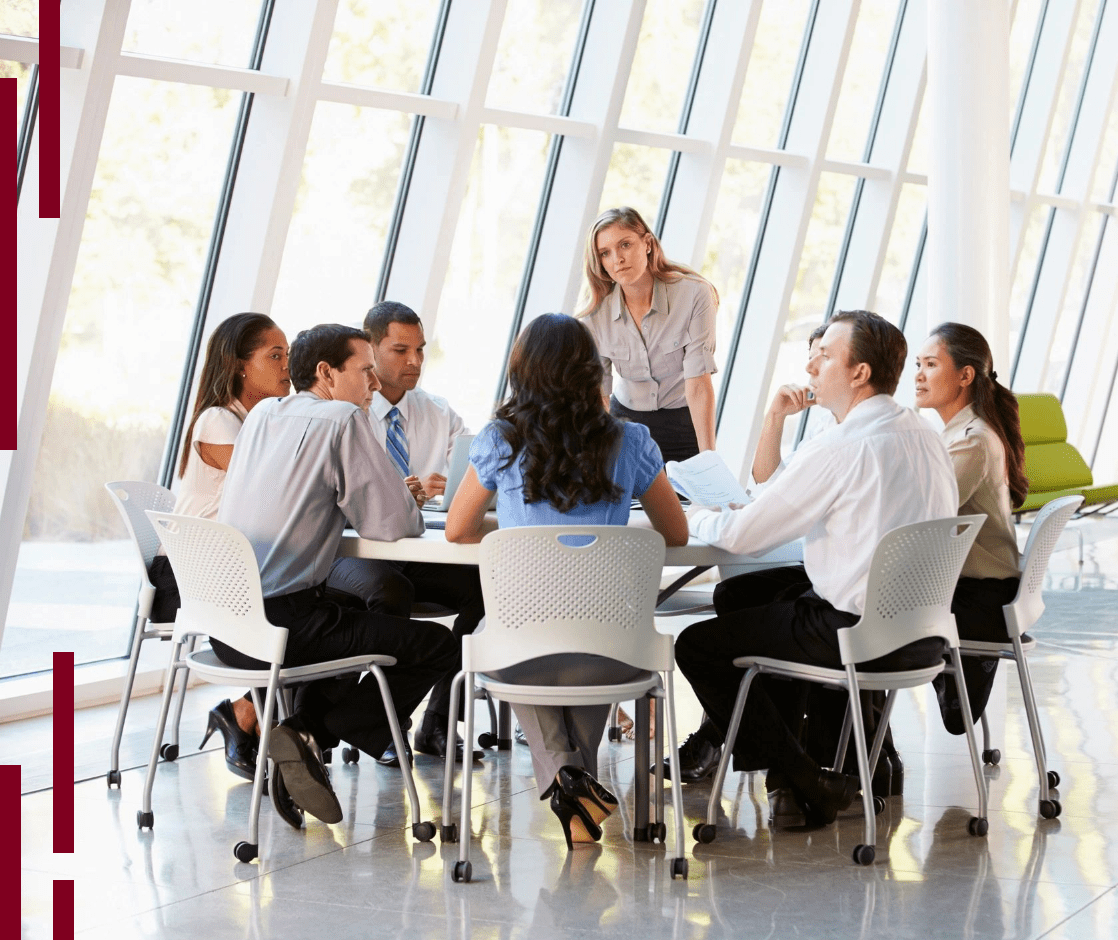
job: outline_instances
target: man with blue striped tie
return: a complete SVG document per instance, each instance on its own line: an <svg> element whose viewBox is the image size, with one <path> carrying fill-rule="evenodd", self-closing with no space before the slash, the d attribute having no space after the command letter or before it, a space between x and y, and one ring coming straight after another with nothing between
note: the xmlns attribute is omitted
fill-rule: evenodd
<svg viewBox="0 0 1118 940"><path fill-rule="evenodd" d="M445 400L418 388L424 356L425 340L421 319L403 303L387 301L376 304L365 317L364 328L373 348L375 370L381 386L368 407L373 434L383 445L393 465L422 505L425 499L443 494L450 455L455 438L468 432L463 422ZM416 601L434 603L458 611L452 631L457 640L474 631L484 612L477 567L348 558L336 561L327 582L328 589L359 597L371 610L408 618ZM445 757L450 688L457 666L435 685L419 728L414 735L414 749L422 753ZM388 766L398 766L399 758L391 744L379 761ZM459 760L462 754L462 742L459 738ZM483 755L474 751L475 760Z"/></svg>

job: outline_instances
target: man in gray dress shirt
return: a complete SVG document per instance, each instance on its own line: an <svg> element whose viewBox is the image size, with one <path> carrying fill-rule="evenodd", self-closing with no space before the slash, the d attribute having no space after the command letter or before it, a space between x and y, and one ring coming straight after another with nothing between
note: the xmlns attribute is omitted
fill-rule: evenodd
<svg viewBox="0 0 1118 940"><path fill-rule="evenodd" d="M372 348L361 331L338 325L323 325L301 332L290 346L289 368L295 395L264 401L252 410L240 433L226 479L219 519L243 531L252 544L260 566L265 608L269 621L290 631L285 656L286 667L368 653L392 655L398 663L384 670L402 727L432 685L458 663L458 644L444 626L351 608L325 598L323 589L347 522L366 539L389 540L422 534L424 527L416 500L375 439L364 411L379 385L373 366ZM328 823L341 820L341 810L322 762L321 750L345 740L378 758L392 739L375 677L365 674L359 683L351 677L312 683L300 690L294 715L274 730L269 754L277 766L273 788L286 791L297 806ZM217 655L232 666L255 666L254 661L216 642ZM287 812L283 817L298 827L300 819Z"/></svg>

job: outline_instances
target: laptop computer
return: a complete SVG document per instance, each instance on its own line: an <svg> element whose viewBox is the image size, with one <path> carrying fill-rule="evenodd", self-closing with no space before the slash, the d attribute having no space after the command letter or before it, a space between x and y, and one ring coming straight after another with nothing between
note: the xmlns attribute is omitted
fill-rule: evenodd
<svg viewBox="0 0 1118 940"><path fill-rule="evenodd" d="M429 501L423 507L425 512L445 513L449 508L456 492L469 466L469 450L475 435L463 434L455 439L452 446L444 494ZM487 508L492 508L493 503Z"/></svg>

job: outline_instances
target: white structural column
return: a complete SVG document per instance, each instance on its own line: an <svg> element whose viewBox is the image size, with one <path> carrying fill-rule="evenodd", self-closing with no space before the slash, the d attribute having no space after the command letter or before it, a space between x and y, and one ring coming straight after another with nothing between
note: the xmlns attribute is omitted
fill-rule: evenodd
<svg viewBox="0 0 1118 940"><path fill-rule="evenodd" d="M929 136L927 280L929 319L950 310L951 318L978 328L989 340L995 363L1008 363L1009 225L1009 125L1008 74L1009 4L968 0L936 0L928 5L928 63L927 96Z"/></svg>
<svg viewBox="0 0 1118 940"><path fill-rule="evenodd" d="M435 334L434 323L446 275L450 253L476 147L488 87L506 7L506 0L478 0L472 4L451 3L446 26L446 39L440 47L431 96L458 104L455 118L430 116L424 122L385 296L405 303L421 314L429 334Z"/></svg>
<svg viewBox="0 0 1118 940"><path fill-rule="evenodd" d="M524 312L525 322L544 312L558 310L574 314L582 280L583 238L596 215L614 144L613 134L604 130L616 128L636 50L645 5L644 0L615 0L594 5L568 117L595 126L593 137L564 137L540 234L539 247Z"/></svg>
<svg viewBox="0 0 1118 940"><path fill-rule="evenodd" d="M3 631L32 482L46 416L47 404L91 189L131 0L77 0L61 4L61 44L83 50L80 70L63 69L60 78L61 220L38 219L37 193L39 177L37 126L17 215L17 242L19 246L19 275L17 289L17 451L0 453L0 637Z"/></svg>
<svg viewBox="0 0 1118 940"><path fill-rule="evenodd" d="M1028 311L1023 341L1014 371L1014 389L1027 392L1045 388L1051 348L1057 324L1070 288L1076 256L1085 227L1095 214L1088 206L1103 138L1115 101L1116 61L1113 51L1118 40L1118 3L1108 3L1101 8L1094 51L1081 84L1078 108L1061 159L1067 163L1058 195L1062 199L1052 208L1044 245L1042 263Z"/></svg>
<svg viewBox="0 0 1118 940"><path fill-rule="evenodd" d="M758 235L760 245L737 352L726 382L724 416L718 428L718 450L731 468L747 474L765 410L777 352L782 342L788 309L798 272L798 264L789 261L800 258L811 216L859 5L858 0L830 0L817 6L800 84L801 89L793 89L791 118L786 149L807 159L804 165L779 167L769 212Z"/></svg>
<svg viewBox="0 0 1118 940"><path fill-rule="evenodd" d="M740 0L734 3L718 3L715 8L709 37L700 70L686 135L704 140L711 146L708 151L681 154L667 212L662 241L668 257L686 262L696 269L701 268L705 255L707 239L721 184L749 59L747 51L752 49L761 7L761 0Z"/></svg>

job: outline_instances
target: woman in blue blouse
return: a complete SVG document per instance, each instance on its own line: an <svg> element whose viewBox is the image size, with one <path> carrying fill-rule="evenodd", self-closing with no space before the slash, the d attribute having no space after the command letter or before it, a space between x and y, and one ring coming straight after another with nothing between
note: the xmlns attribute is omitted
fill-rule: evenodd
<svg viewBox="0 0 1118 940"><path fill-rule="evenodd" d="M510 395L471 445L470 466L447 516L446 537L451 542L477 542L485 532L485 511L494 491L498 493L497 516L500 527L573 523L593 525L627 523L632 498L639 499L652 524L669 545L684 545L689 537L685 517L664 472L661 454L645 426L621 422L606 411L600 392L603 370L593 339L584 324L564 314L545 314L530 322L516 342L509 361ZM609 711L606 705L564 707L515 705L516 716L530 745L538 786L562 823L568 846L601 839L601 823L617 804L617 799L596 781L597 753ZM563 683L623 682L637 674L627 666L573 655L544 658L517 668L516 680L554 682L558 670Z"/></svg>

